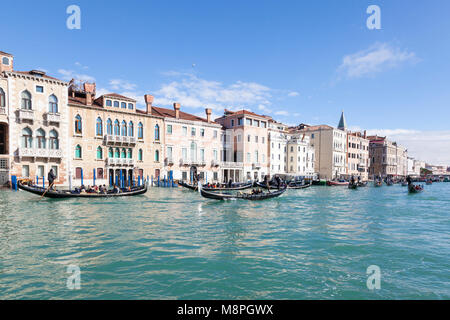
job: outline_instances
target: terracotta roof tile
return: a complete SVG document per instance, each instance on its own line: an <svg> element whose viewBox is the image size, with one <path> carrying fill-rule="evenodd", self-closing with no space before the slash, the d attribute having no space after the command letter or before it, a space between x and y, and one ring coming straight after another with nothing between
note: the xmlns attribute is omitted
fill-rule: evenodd
<svg viewBox="0 0 450 320"><path fill-rule="evenodd" d="M170 109L163 108L157 107L152 107L152 114L154 114L165 117L175 118L175 111ZM184 111L179 111L179 115L180 119L192 121L198 121L207 122L207 119L191 114L183 112ZM215 122L211 121L211 123L216 124Z"/></svg>
<svg viewBox="0 0 450 320"><path fill-rule="evenodd" d="M108 97L114 97L120 99L122 99L131 100L135 102L137 101L133 99L116 93L107 93L109 94L105 94L101 96Z"/></svg>
<svg viewBox="0 0 450 320"><path fill-rule="evenodd" d="M13 70L12 72L21 74L35 76L39 76L37 75L32 73L32 71L19 71ZM65 81L49 76L45 74L41 76L44 78L46 78L59 81L65 82Z"/></svg>

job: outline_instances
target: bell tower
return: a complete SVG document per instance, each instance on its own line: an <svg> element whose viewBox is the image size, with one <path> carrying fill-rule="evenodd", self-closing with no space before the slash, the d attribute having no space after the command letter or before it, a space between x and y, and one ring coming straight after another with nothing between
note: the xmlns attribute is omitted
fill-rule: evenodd
<svg viewBox="0 0 450 320"><path fill-rule="evenodd" d="M7 53L2 51L0 51L0 73L5 72L3 71L9 72L13 71L13 62L14 58L13 55Z"/></svg>

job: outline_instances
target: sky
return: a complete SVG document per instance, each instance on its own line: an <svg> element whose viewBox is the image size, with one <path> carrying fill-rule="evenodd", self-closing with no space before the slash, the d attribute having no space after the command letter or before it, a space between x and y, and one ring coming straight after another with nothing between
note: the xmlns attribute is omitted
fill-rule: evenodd
<svg viewBox="0 0 450 320"><path fill-rule="evenodd" d="M143 94L155 95L155 105L171 108L174 102L179 102L183 111L205 116L204 108L213 108L214 116L220 116L225 108L235 110L244 108L260 114L266 114L288 125L296 125L300 123L337 125L343 109L350 129L359 129L387 136L408 148L410 156L435 164L450 165L450 36L450 0L413 1L348 0L336 1L260 1L211 0L181 1L82 1L48 0L44 1L11 1L3 3L0 13L1 50L15 55L15 70L39 69L63 80L77 79L96 82L98 94L114 92L134 98L143 106ZM65 12L70 5L78 5L81 11L81 29L68 29L66 22L70 15ZM381 29L368 29L366 22L371 15L366 12L369 5L379 5Z"/></svg>

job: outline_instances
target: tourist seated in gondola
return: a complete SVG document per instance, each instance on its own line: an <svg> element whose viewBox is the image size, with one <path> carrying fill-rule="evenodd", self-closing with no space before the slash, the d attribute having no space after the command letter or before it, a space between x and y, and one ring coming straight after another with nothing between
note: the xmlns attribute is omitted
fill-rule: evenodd
<svg viewBox="0 0 450 320"><path fill-rule="evenodd" d="M120 193L120 190L118 186L116 185L114 185L113 189L113 193Z"/></svg>

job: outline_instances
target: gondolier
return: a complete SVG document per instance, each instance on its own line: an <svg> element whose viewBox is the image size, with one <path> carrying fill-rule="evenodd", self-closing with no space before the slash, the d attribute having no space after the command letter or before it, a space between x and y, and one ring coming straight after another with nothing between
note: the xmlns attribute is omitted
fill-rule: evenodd
<svg viewBox="0 0 450 320"><path fill-rule="evenodd" d="M53 191L53 184L56 178L56 174L55 176L53 169L50 169L49 173L48 174L49 189L52 189Z"/></svg>

